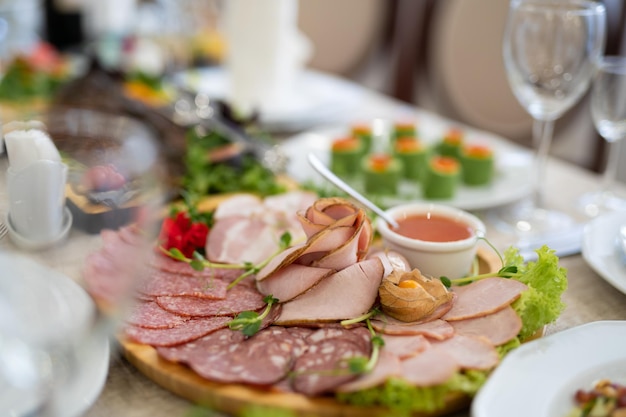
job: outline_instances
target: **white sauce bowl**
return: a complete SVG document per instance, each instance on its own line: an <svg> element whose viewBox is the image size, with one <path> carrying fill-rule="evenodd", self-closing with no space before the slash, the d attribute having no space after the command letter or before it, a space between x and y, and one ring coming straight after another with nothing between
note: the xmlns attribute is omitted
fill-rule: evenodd
<svg viewBox="0 0 626 417"><path fill-rule="evenodd" d="M436 277L446 276L451 279L463 277L469 274L473 262L476 256L478 236L484 235L486 229L484 224L479 218L468 212L452 207L439 204L420 202L402 204L390 209L385 212L398 221L411 216L418 215L431 214L443 217L466 224L472 232L471 236L465 239L446 242L435 242L415 239L404 236L396 232L380 217L376 219L376 227L381 236L385 249L396 251L406 257L412 268L417 268L425 275Z"/></svg>

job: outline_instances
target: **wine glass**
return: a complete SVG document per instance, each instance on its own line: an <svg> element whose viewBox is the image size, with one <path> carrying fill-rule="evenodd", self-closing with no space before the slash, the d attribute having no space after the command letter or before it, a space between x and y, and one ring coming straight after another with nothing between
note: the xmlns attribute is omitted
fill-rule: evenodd
<svg viewBox="0 0 626 417"><path fill-rule="evenodd" d="M132 306L134 291L147 267L162 212L165 178L160 148L151 129L132 118L73 108L55 108L38 118L44 125L32 122L13 125L14 131L5 135L8 159L0 161L2 183L0 187L0 207L9 230L9 238L0 242L0 342L0 363L12 363L15 369L0 367L0 414L57 417L81 414L84 410L76 409L86 398L72 397L72 393L98 393L104 380L93 382L107 373L109 338L116 332ZM54 231L55 221L32 222L32 230L24 223L15 222L22 214L13 212L16 191L25 213L41 204L61 205L61 228L51 235L39 233L42 226ZM64 197L42 198L46 190L57 189L56 179L63 181ZM25 178L30 187L13 187L12 177ZM41 160L26 161L35 143ZM57 210L45 210L38 214L56 216ZM62 176L44 174L56 172L60 165ZM15 138L20 138L19 147L13 147ZM34 136L38 140L31 143L27 140Z"/></svg>
<svg viewBox="0 0 626 417"><path fill-rule="evenodd" d="M553 133L554 122L577 102L587 90L604 47L606 27L605 7L598 2L583 0L511 0L503 44L503 55L508 80L515 96L528 113L533 117L533 144L535 148L535 160L533 184L534 190L533 198L521 202L514 207L497 214L496 224L502 228L514 232L524 240L564 231L573 225L573 220L565 213L548 208L545 201L546 166Z"/></svg>
<svg viewBox="0 0 626 417"><path fill-rule="evenodd" d="M611 188L615 180L622 141L626 136L626 56L605 56L599 64L595 78L592 85L591 104L591 111L594 125L599 134L609 143L608 158L599 190L582 195L579 204L585 214L591 217L596 216L606 211L626 209L626 197L617 195Z"/></svg>

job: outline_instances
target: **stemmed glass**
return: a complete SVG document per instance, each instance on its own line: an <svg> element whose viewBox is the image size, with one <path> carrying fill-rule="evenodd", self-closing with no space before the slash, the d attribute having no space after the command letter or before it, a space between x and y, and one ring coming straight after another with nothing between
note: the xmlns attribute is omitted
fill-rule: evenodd
<svg viewBox="0 0 626 417"><path fill-rule="evenodd" d="M497 224L525 239L564 231L572 225L572 219L566 214L546 207L544 186L548 156L553 134L554 122L576 103L588 89L596 64L604 49L606 26L605 7L598 2L583 0L511 0L503 44L504 62L508 79L515 96L534 120L533 131L533 143L535 148L534 187L534 198L522 202L515 207L499 214Z"/></svg>
<svg viewBox="0 0 626 417"><path fill-rule="evenodd" d="M0 205L9 229L9 238L2 241L0 248L0 391L0 414L57 417L76 415L76 408L85 398L70 398L71 393L99 390L93 379L102 374L108 360L109 338L116 332L132 305L134 290L148 263L164 201L165 172L159 145L150 129L134 119L87 110L55 108L39 118L47 127L45 131L58 151L67 174L62 184L64 200L39 198L58 178L42 176L37 169L28 189L18 191L25 212L39 204L62 205L62 227L58 234L42 238L38 228L52 223L37 218L38 226L21 228L13 221L19 217L12 211L15 187L0 185ZM17 170L18 150L27 155L33 148L8 148L8 161L0 161L0 168L16 176L28 177L31 167L53 165L54 152ZM25 142L34 133L32 124L23 124L17 131ZM48 143L37 129L38 144ZM53 214L57 210L43 210L40 217Z"/></svg>
<svg viewBox="0 0 626 417"><path fill-rule="evenodd" d="M592 85L591 104L591 111L594 125L599 134L607 141L609 146L607 163L599 190L582 195L579 203L585 214L593 217L607 211L626 209L626 198L616 195L612 189L616 175L622 141L626 136L626 56L605 56L599 64L597 72Z"/></svg>

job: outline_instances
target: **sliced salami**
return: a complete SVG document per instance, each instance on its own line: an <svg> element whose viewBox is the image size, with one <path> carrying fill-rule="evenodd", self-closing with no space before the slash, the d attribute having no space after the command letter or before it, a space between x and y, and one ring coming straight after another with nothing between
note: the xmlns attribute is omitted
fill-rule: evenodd
<svg viewBox="0 0 626 417"><path fill-rule="evenodd" d="M527 289L526 285L513 279L509 279L494 277L490 278L486 278L465 286L453 287L454 292L457 294L457 299L452 308L442 317L444 320L451 321L461 320L488 315L501 309L509 305L518 298Z"/></svg>
<svg viewBox="0 0 626 417"><path fill-rule="evenodd" d="M336 339L325 340L317 344L311 345L303 355L296 359L294 366L294 376L292 380L292 386L295 391L310 396L318 395L332 391L337 387L355 379L359 375L349 372L348 363L349 358L368 355L358 345L350 340L341 338Z"/></svg>
<svg viewBox="0 0 626 417"><path fill-rule="evenodd" d="M171 313L162 309L155 301L150 301L146 302L141 302L136 304L127 320L128 323L135 326L154 329L163 329L175 327L188 320L189 318Z"/></svg>
<svg viewBox="0 0 626 417"><path fill-rule="evenodd" d="M197 339L221 328L225 327L232 317L211 317L209 318L201 318L188 320L177 326L172 328L162 329L150 329L134 326L126 326L125 331L126 337L133 342L155 346L172 346L192 341Z"/></svg>
<svg viewBox="0 0 626 417"><path fill-rule="evenodd" d="M143 294L157 297L160 296L190 296L209 299L222 299L226 298L227 287L228 283L220 279L210 278L199 276L175 275L174 274L160 271L155 271L138 287L138 292Z"/></svg>
<svg viewBox="0 0 626 417"><path fill-rule="evenodd" d="M192 268L188 263L179 261L160 254L155 254L149 258L149 264L153 269L172 273L178 275L182 275L220 279L229 282L231 282L244 272L242 269L218 268L205 268L199 271Z"/></svg>
<svg viewBox="0 0 626 417"><path fill-rule="evenodd" d="M162 308L172 313L188 316L201 317L223 316L234 315L244 311L250 311L257 310L265 306L263 296L255 289L248 286L237 285L227 292L226 298L222 300L214 300L195 297L183 297L163 296L157 297L156 301Z"/></svg>
<svg viewBox="0 0 626 417"><path fill-rule="evenodd" d="M241 342L226 349L222 349L213 354L207 355L200 351L188 358L188 364L196 372L205 378L222 383L241 383L264 386L272 384L284 378L291 367L293 360L292 354L294 346L287 330L280 327L270 327Z"/></svg>
<svg viewBox="0 0 626 417"><path fill-rule="evenodd" d="M232 346L244 341L245 337L242 332L231 330L228 328L223 328L211 333L196 340L178 345L166 347L157 347L157 351L160 356L168 360L175 362L187 363L191 357L200 353L207 355L212 355L231 346Z"/></svg>
<svg viewBox="0 0 626 417"><path fill-rule="evenodd" d="M354 392L378 386L384 383L391 377L399 376L401 373L401 363L399 358L394 354L384 350L382 350L377 363L371 372L361 375L357 378L349 382L338 387L335 391L342 392Z"/></svg>

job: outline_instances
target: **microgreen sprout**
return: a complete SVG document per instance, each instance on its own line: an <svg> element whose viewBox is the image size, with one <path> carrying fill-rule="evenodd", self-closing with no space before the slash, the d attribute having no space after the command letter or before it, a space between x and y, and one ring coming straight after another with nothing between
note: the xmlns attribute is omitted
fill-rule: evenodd
<svg viewBox="0 0 626 417"><path fill-rule="evenodd" d="M380 335L376 334L370 322L370 318L366 318L366 323L372 337L371 336L372 351L369 359L362 356L353 357L348 359L348 368L351 373L358 374L368 373L372 371L376 365L378 361L380 353L380 349L384 346L384 340Z"/></svg>
<svg viewBox="0 0 626 417"><path fill-rule="evenodd" d="M194 251L192 258L188 258L177 248L166 249L162 246L159 246L159 250L167 256L179 261L187 263L195 270L201 271L206 268L217 269L241 269L245 271L228 285L226 289L231 289L240 282L247 277L256 274L264 267L275 257L291 245L291 235L288 231L280 235L279 248L273 254L263 261L255 265L249 262L245 262L240 264L233 264L217 263L208 261L201 253Z"/></svg>
<svg viewBox="0 0 626 417"><path fill-rule="evenodd" d="M273 305L278 303L280 301L271 295L267 295L263 300L267 304L265 310L260 314L254 311L245 311L240 313L232 320L228 323L228 327L232 330L241 330L245 336L252 336L257 333L260 329L262 321L269 313Z"/></svg>
<svg viewBox="0 0 626 417"><path fill-rule="evenodd" d="M517 265L504 265L504 260L501 254L487 238L483 236L478 236L478 239L483 241L492 248L499 258L502 266L498 271L481 274L475 274L456 279L451 279L445 276L439 278L443 285L449 288L453 285L464 285L486 278L495 277L508 278L512 278L520 276Z"/></svg>

